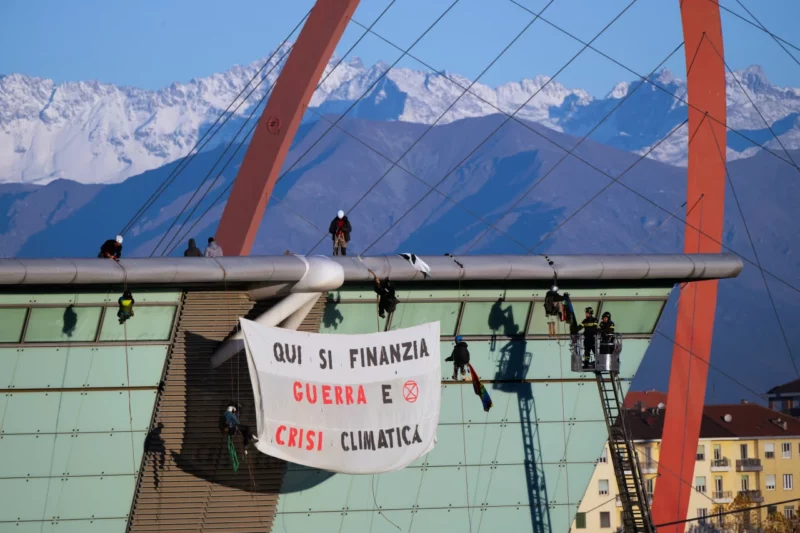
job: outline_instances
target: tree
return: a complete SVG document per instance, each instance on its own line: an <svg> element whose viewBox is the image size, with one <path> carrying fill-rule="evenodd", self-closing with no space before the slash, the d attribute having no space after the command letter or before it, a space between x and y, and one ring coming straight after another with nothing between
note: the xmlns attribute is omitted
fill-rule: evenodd
<svg viewBox="0 0 800 533"><path fill-rule="evenodd" d="M746 493L740 492L733 501L729 504L716 505L713 510L714 515L718 515L725 512L730 513L722 516L708 517L718 525L719 530L728 533L748 533L760 530L759 525L760 517L758 509L751 509L754 505L751 499Z"/></svg>
<svg viewBox="0 0 800 533"><path fill-rule="evenodd" d="M764 533L795 533L800 531L800 517L797 515L793 515L792 518L786 518L784 514L776 512L777 513L770 514L765 522Z"/></svg>

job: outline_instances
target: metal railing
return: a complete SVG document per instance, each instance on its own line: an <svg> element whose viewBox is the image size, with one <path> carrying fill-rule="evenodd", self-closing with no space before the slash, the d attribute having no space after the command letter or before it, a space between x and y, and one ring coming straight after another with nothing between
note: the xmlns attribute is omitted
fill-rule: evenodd
<svg viewBox="0 0 800 533"><path fill-rule="evenodd" d="M724 457L720 459L715 459L711 461L711 465L712 470L716 468L720 469L725 468L730 468L730 462L728 458Z"/></svg>
<svg viewBox="0 0 800 533"><path fill-rule="evenodd" d="M576 372L595 371L619 372L620 366L620 356L622 349L622 336L619 334L611 334L610 341L604 334L598 333L594 337L594 348L591 352L593 366L588 367L584 367L583 363L583 359L585 351L584 347L586 336L585 334L575 334L570 336L570 346L572 371Z"/></svg>
<svg viewBox="0 0 800 533"><path fill-rule="evenodd" d="M740 459L736 460L736 471L759 471L763 469L761 464L761 460L757 458L749 458L745 459Z"/></svg>
<svg viewBox="0 0 800 533"><path fill-rule="evenodd" d="M712 494L712 498L715 500L731 499L733 498L732 491L714 491Z"/></svg>

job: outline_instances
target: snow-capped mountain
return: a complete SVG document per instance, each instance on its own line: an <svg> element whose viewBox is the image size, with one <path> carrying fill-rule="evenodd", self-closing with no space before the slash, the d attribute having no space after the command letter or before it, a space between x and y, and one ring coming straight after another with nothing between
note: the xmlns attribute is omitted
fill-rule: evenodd
<svg viewBox="0 0 800 533"><path fill-rule="evenodd" d="M115 183L142 172L160 167L185 155L263 66L263 59L248 66L237 66L225 72L152 91L95 82L70 82L57 84L50 80L15 74L0 77L0 182L47 183L60 177L84 183ZM389 66L381 61L367 68L358 58L342 62L333 57L325 72L325 81L315 93L305 120L317 120L322 113L341 113L368 91L367 95L348 113L349 117L430 124L454 104L437 123L445 124L466 118L514 112L537 91L542 91L516 113L517 118L535 121L558 131L581 137L593 128L624 96L636 91L593 135L591 139L625 150L643 153L660 140L686 117L686 107L665 91L686 98L685 83L664 69L651 80L664 90L639 81L618 83L605 98L592 98L586 91L569 88L542 75L492 88L478 83L459 99L471 81L457 74L425 72L396 67L383 76ZM754 66L728 77L729 126L743 130L749 138L781 151L764 121L739 86L740 82L788 149L800 147L800 89L771 86L760 67ZM285 48L278 51L257 79L266 78L246 101L239 97L233 106L235 116L204 149L210 149L230 140L279 73ZM685 164L687 137L685 130L670 137L652 152L651 158L678 165ZM758 150L748 140L729 133L729 160L751 156Z"/></svg>

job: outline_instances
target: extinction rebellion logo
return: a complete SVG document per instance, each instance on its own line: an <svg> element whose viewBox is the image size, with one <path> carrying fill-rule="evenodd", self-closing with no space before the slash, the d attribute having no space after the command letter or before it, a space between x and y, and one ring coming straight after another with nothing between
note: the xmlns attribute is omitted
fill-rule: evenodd
<svg viewBox="0 0 800 533"><path fill-rule="evenodd" d="M418 386L416 382L411 380L405 382L403 386L403 396L406 401L410 403L414 403L417 400L419 392Z"/></svg>

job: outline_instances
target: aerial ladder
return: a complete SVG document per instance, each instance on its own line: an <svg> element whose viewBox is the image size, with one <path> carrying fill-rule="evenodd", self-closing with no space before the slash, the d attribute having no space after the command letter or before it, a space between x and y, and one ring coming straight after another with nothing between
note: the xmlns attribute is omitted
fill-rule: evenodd
<svg viewBox="0 0 800 533"><path fill-rule="evenodd" d="M622 508L623 532L628 533L656 533L650 514L650 508L636 450L631 439L625 412L621 407L624 396L620 384L619 374L622 339L618 333L604 339L598 333L595 339L596 354L593 364L585 366L583 360L583 335L577 333L577 326L571 304L567 299L570 311L572 326L571 342L570 346L572 371L577 372L594 372L600 396L609 437L608 444Z"/></svg>

